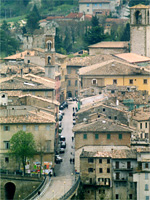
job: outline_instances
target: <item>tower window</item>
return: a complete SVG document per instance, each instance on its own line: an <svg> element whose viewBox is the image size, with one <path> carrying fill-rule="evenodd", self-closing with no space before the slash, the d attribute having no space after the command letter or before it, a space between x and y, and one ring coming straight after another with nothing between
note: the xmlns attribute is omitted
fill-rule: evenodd
<svg viewBox="0 0 150 200"><path fill-rule="evenodd" d="M136 11L135 14L136 24L141 24L142 22L142 15L140 11Z"/></svg>
<svg viewBox="0 0 150 200"><path fill-rule="evenodd" d="M51 64L51 57L49 55L48 60L48 64Z"/></svg>

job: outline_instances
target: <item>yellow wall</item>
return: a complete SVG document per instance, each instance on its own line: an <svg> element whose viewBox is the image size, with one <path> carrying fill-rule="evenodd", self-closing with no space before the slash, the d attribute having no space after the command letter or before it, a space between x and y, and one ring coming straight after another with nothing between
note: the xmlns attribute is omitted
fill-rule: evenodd
<svg viewBox="0 0 150 200"><path fill-rule="evenodd" d="M112 85L113 83L113 79L117 79L117 85L122 86L137 86L138 88L138 90L147 90L149 93L150 95L150 76L111 76L109 77L105 77L105 81L104 81L105 86L108 85ZM133 84L130 84L129 81L131 79L133 79ZM147 84L144 84L143 81L145 79L147 79Z"/></svg>

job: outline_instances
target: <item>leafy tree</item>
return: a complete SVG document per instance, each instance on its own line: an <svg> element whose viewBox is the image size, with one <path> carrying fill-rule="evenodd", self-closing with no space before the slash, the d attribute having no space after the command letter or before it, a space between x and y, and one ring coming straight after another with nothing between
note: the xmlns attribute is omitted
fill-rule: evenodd
<svg viewBox="0 0 150 200"><path fill-rule="evenodd" d="M0 31L0 37L1 35L0 39L1 53L2 55L2 53L6 56L13 54L17 51L15 50L18 50L20 45L20 42L11 36L11 34L9 34L3 30L1 28Z"/></svg>
<svg viewBox="0 0 150 200"><path fill-rule="evenodd" d="M128 22L125 27L122 35L120 40L123 41L130 41L130 25Z"/></svg>
<svg viewBox="0 0 150 200"><path fill-rule="evenodd" d="M25 175L25 167L27 158L33 157L35 153L36 149L34 138L32 133L27 133L21 130L22 131L19 131L13 135L10 141L10 153L15 157L20 158L21 161L23 165L24 173Z"/></svg>
<svg viewBox="0 0 150 200"><path fill-rule="evenodd" d="M32 11L27 17L26 31L27 29L28 33L33 34L33 33L35 29L39 29L40 27L39 26L39 22L40 16L37 8L35 4Z"/></svg>
<svg viewBox="0 0 150 200"><path fill-rule="evenodd" d="M96 16L92 16L92 21L91 19L92 27L100 26L99 25L99 20L97 16L95 15Z"/></svg>
<svg viewBox="0 0 150 200"><path fill-rule="evenodd" d="M140 4L149 5L149 0L130 0L129 2L129 6L132 7L132 6Z"/></svg>
<svg viewBox="0 0 150 200"><path fill-rule="evenodd" d="M72 47L71 39L70 32L67 27L65 33L65 38L63 42L63 47L66 51L68 53L71 51Z"/></svg>
<svg viewBox="0 0 150 200"><path fill-rule="evenodd" d="M1 28L2 30L9 34L10 32L10 24L8 24L4 19L1 26Z"/></svg>

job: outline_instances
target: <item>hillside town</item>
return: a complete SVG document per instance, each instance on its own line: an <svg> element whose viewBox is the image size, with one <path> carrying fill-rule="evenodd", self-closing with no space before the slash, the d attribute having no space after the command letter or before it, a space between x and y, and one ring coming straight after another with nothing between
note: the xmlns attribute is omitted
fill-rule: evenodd
<svg viewBox="0 0 150 200"><path fill-rule="evenodd" d="M1 59L0 74L0 148L0 171L2 179L1 186L1 199L29 199L54 200L59 199L88 200L150 200L150 13L150 5L137 4L131 7L121 5L121 1L112 0L108 1L94 0L78 0L79 12L72 12L66 16L49 16L39 21L40 27L31 34L22 35L17 33L22 45L22 50ZM63 54L56 51L56 36L58 27L73 24L77 27L78 22L90 22L94 16L107 16L111 13L118 18L105 18L104 33L111 33L113 25L130 23L130 41L113 41L105 40L89 45L87 49L81 49L77 52ZM33 178L38 176L38 181L34 179L32 187L24 186L21 182L25 176ZM18 185L14 182L20 177ZM125 17L128 11L130 13L129 17ZM21 189L16 189L20 184ZM31 136L26 140L27 135Z"/></svg>

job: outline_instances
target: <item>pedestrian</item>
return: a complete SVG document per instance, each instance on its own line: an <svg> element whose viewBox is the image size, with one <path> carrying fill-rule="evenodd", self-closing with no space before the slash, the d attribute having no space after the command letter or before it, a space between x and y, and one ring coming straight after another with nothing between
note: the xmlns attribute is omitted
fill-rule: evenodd
<svg viewBox="0 0 150 200"><path fill-rule="evenodd" d="M72 143L74 138L72 135Z"/></svg>
<svg viewBox="0 0 150 200"><path fill-rule="evenodd" d="M74 158L72 160L74 165Z"/></svg>
<svg viewBox="0 0 150 200"><path fill-rule="evenodd" d="M76 108L76 113L78 110L76 106Z"/></svg>
<svg viewBox="0 0 150 200"><path fill-rule="evenodd" d="M72 158L70 158L70 163L72 163Z"/></svg>
<svg viewBox="0 0 150 200"><path fill-rule="evenodd" d="M73 113L74 111L74 106L73 108Z"/></svg>

